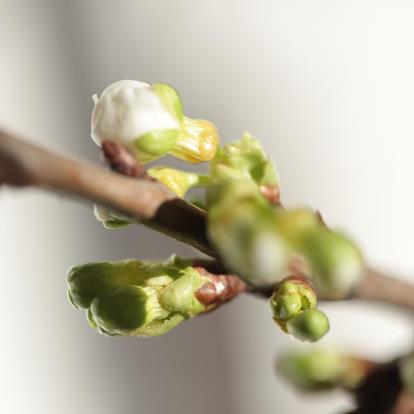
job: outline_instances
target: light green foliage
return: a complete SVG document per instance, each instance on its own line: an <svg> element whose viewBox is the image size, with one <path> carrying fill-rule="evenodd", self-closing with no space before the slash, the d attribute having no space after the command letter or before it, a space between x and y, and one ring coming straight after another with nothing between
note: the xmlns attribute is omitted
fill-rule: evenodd
<svg viewBox="0 0 414 414"><path fill-rule="evenodd" d="M148 263L135 260L127 260L115 262L107 262L91 263L75 267L70 270L68 276L69 298L75 307L86 309L88 321L92 327L105 334L112 335L147 336L159 335L165 333L184 320L206 311L205 306L198 301L194 293L209 280L191 267L189 262L174 257L163 263Z"/></svg>
<svg viewBox="0 0 414 414"><path fill-rule="evenodd" d="M217 182L221 182L225 180L234 179L236 180L250 178L259 186L278 186L279 182L276 170L272 162L266 155L259 141L247 132L245 132L241 139L225 146L219 149L215 157L210 164L210 173L212 178Z"/></svg>

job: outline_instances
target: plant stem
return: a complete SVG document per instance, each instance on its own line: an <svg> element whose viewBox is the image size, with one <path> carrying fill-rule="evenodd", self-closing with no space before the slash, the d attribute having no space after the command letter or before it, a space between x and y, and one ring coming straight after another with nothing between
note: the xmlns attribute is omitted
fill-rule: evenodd
<svg viewBox="0 0 414 414"><path fill-rule="evenodd" d="M137 220L146 225L187 244L214 258L218 259L218 254L208 241L206 223L206 213L177 196L160 182L148 179L144 174L142 178L137 178L140 173L131 162L128 170L133 177L124 176L84 162L75 161L28 143L10 134L0 130L0 184L15 186L32 186L49 190L56 193L63 193L106 206ZM390 303L414 310L414 285L396 279L383 273L367 268L366 272L350 299L360 299ZM219 274L229 274L219 260L208 262L203 261L202 265L210 269L216 268ZM251 289L250 293L257 293L268 298L273 292L274 286L265 289Z"/></svg>
<svg viewBox="0 0 414 414"><path fill-rule="evenodd" d="M33 186L56 192L61 192L87 200L114 209L155 229L190 245L211 256L216 257L215 251L209 246L206 235L206 213L194 206L179 198L160 182L135 179L111 172L99 167L83 162L75 161L40 148L0 130L0 184L7 184L13 186Z"/></svg>

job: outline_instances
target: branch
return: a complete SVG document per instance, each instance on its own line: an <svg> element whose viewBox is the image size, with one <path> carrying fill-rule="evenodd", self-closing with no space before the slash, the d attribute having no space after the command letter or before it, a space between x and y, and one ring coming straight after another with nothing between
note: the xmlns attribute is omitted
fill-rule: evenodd
<svg viewBox="0 0 414 414"><path fill-rule="evenodd" d="M407 308L414 311L414 285L395 278L391 276L373 269L367 268L365 273L353 294L351 299L360 299L373 301L390 303L405 308Z"/></svg>
<svg viewBox="0 0 414 414"><path fill-rule="evenodd" d="M3 131L0 131L0 184L7 184L13 186L32 186L42 188L56 192L61 192L103 205L118 211L176 239L186 243L213 257L217 256L213 249L209 245L206 234L206 213L178 197L161 183L145 180L138 180L107 171L102 168L83 162L75 161L40 148L19 139Z"/></svg>
<svg viewBox="0 0 414 414"><path fill-rule="evenodd" d="M125 154L112 153L113 159L112 168L129 177L83 162L75 161L63 156L58 155L28 143L4 131L0 131L0 183L18 187L31 186L46 189L57 193L61 192L109 207L141 222L146 225L200 250L213 258L218 258L218 254L208 241L206 229L206 213L178 197L160 182L148 179L140 168ZM414 286L374 270L368 268L361 282L350 299L361 299L391 303L414 310ZM215 273L228 274L219 261L211 261L209 265L203 263L209 270L213 268ZM250 291L270 298L274 290L272 286L266 289ZM114 149L107 145L105 156Z"/></svg>

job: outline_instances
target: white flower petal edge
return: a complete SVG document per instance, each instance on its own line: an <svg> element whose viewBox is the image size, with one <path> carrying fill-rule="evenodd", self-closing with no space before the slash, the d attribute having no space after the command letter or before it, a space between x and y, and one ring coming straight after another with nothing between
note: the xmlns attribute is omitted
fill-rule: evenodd
<svg viewBox="0 0 414 414"><path fill-rule="evenodd" d="M170 129L178 129L180 126L178 120L171 114L167 110L163 105L160 98L154 92L149 84L143 82L132 80L122 80L109 85L98 99L97 95L93 96L95 107L92 114L91 125L91 135L94 142L99 146L104 139L120 141L125 144L129 144L133 142L141 136L153 130Z"/></svg>

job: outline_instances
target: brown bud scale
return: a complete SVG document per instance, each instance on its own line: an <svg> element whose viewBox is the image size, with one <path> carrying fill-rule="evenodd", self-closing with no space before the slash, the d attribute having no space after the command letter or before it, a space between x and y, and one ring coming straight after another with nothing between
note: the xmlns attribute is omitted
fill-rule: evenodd
<svg viewBox="0 0 414 414"><path fill-rule="evenodd" d="M194 268L203 276L209 278L209 282L205 283L202 287L197 290L195 294L197 300L210 309L211 309L219 305L232 299L242 292L246 291L247 287L245 283L238 277L233 275L217 275L209 273L207 270L201 267Z"/></svg>
<svg viewBox="0 0 414 414"><path fill-rule="evenodd" d="M144 179L150 179L145 170L144 166L136 159L134 155L130 149L114 141L108 140L104 140L102 143L102 150L106 161L112 170L126 176Z"/></svg>

